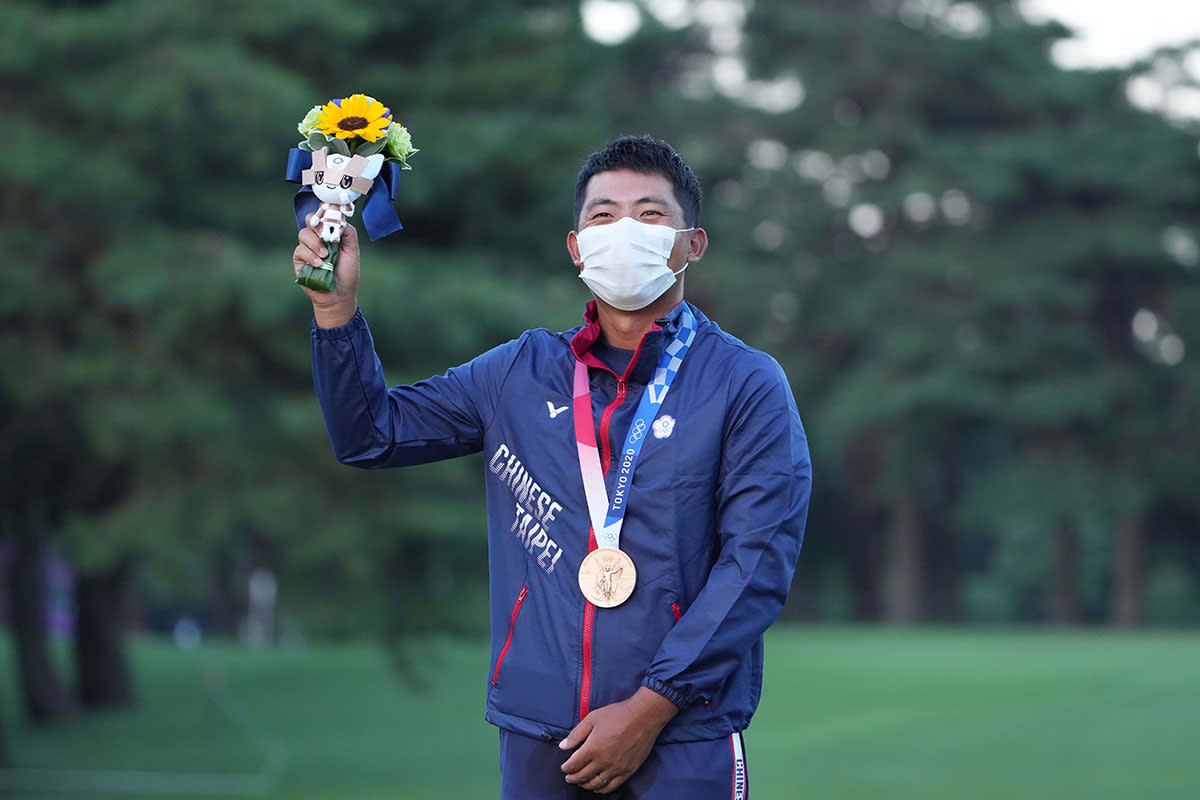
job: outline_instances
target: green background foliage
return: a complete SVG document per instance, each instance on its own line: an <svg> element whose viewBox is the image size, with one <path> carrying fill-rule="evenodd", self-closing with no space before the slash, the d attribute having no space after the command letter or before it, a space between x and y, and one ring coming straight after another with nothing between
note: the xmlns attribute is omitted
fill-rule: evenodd
<svg viewBox="0 0 1200 800"><path fill-rule="evenodd" d="M477 615L440 613L439 580L479 582L483 555L477 460L369 478L330 463L307 378L306 303L288 286L289 186L279 179L296 122L315 102L361 89L387 100L423 149L399 187L404 232L368 246L362 299L393 383L433 375L533 326L571 327L586 296L563 252L574 172L585 154L620 133L650 131L675 143L701 175L708 197L705 222L715 246L689 276L689 294L729 330L779 357L791 377L820 468L810 548L801 576L849 571L854 616L1038 619L1051 612L1052 580L1057 538L1068 529L1097 560L1121 520L1132 520L1145 540L1144 573L1184 575L1184 593L1195 597L1195 359L1167 366L1152 348L1168 332L1195 342L1196 266L1163 249L1171 230L1196 247L1196 133L1130 106L1123 93L1130 71L1059 71L1046 55L1062 28L1025 24L1004 1L983 5L990 26L969 35L949 29L933 9L915 16L887 3L761 3L720 23L667 28L648 13L637 36L610 48L585 37L576 11L532 3L280 4L123 2L7 5L3 65L17 114L5 126L14 151L37 156L4 160L5 244L28 268L10 270L3 299L5 504L13 529L40 525L79 569L98 569L134 551L149 599L204 603L214 552L239 564L265 563L285 578L285 607L328 633L460 623ZM802 103L766 111L755 98L782 76L801 80ZM1161 332L1147 345L1129 334L1137 310L1154 312ZM739 55L748 73L739 93L720 81L720 61ZM837 616L837 592L807 599L808 615ZM1077 615L1104 620L1113 606L1102 588ZM925 572L888 582L896 560L925 564ZM720 29L740 28L740 50L712 44ZM1007 575L1005 552L1015 548L1029 575ZM1092 582L1112 585L1111 563ZM998 598L980 608L978 585Z"/></svg>
<svg viewBox="0 0 1200 800"><path fill-rule="evenodd" d="M0 298L0 541L51 552L81 578L130 573L122 615L138 630L162 634L182 614L198 618L209 636L237 636L251 572L268 568L279 580L278 634L289 641L386 641L401 676L412 675L414 635L484 632L486 571L481 462L477 457L401 471L360 473L334 463L310 383L307 301L291 283L292 186L282 176L297 121L316 103L362 91L388 104L421 149L401 177L397 208L406 230L365 246L361 299L390 383L410 382L445 370L534 326L573 327L588 296L565 252L575 173L586 155L622 133L651 133L672 142L702 179L710 252L687 273L687 296L727 330L776 356L787 371L811 441L816 479L807 540L785 617L802 620L1195 627L1200 621L1200 367L1200 164L1196 121L1146 111L1128 101L1130 81L1196 90L1185 47L1118 70L1062 71L1048 54L1067 29L1025 21L1012 1L846 0L719 2L641 3L637 33L612 46L587 37L578 5L501 1L32 2L0 0L0 82L6 98L0 180L0 245L8 258ZM150 706L158 673L182 668L148 644L137 652ZM808 698L809 682L782 682L773 701ZM867 777L837 796L881 796ZM1022 699L1021 683L990 696L999 705ZM910 738L906 721L886 730Z"/></svg>

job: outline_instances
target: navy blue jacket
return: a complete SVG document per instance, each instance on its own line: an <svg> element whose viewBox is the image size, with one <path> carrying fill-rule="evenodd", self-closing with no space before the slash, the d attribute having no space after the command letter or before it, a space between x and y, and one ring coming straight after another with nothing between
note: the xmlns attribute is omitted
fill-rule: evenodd
<svg viewBox="0 0 1200 800"><path fill-rule="evenodd" d="M746 728L761 696L764 632L783 608L801 546L810 493L811 471L807 440L786 378L776 361L725 333L694 308L698 333L646 440L633 478L620 545L637 567L637 585L628 601L614 609L595 608L580 593L576 571L593 547L572 421L572 379L576 357L588 364L597 442L612 493L611 453L620 449L639 400L677 323L679 306L649 332L620 376L601 360L594 304L589 304L585 326L565 332L534 329L440 376L389 390L362 313L341 328L312 330L314 381L336 457L344 463L369 468L415 464L484 451L487 498L492 640L485 718L504 729L549 740L560 740L589 710L628 698L643 684L673 701L681 711L660 734L660 743L712 739Z"/></svg>

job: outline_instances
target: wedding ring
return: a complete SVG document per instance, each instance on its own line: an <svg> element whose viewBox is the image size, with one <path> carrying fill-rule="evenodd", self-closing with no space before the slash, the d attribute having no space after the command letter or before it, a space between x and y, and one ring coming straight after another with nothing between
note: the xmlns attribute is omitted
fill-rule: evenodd
<svg viewBox="0 0 1200 800"><path fill-rule="evenodd" d="M609 782L609 780L603 776L598 774L597 778L600 782L601 780L602 785L607 785Z"/></svg>

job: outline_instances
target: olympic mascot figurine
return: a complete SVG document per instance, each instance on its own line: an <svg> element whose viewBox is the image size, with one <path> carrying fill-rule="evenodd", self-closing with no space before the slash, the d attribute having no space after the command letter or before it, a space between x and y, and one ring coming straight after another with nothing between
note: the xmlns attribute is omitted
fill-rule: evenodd
<svg viewBox="0 0 1200 800"><path fill-rule="evenodd" d="M379 174L385 160L383 154L346 156L336 153L330 154L327 146L312 152L312 168L302 171L302 185L311 186L313 192L321 202L308 224L318 231L320 238L327 243L329 255L320 267L305 265L296 281L315 288L333 285L333 270L345 221L354 213L356 200L371 189L375 177ZM329 275L321 275L321 271L327 271Z"/></svg>
<svg viewBox="0 0 1200 800"><path fill-rule="evenodd" d="M395 181L401 170L408 169L407 158L415 153L408 130L392 119L390 110L374 99L361 93L313 107L297 127L307 139L291 150L286 178L303 185L294 202L298 226L311 225L327 245L329 254L321 266L304 265L295 282L317 291L332 291L341 234L348 219L354 214L356 201L365 196L362 220L372 241L402 228L391 203L395 196Z"/></svg>

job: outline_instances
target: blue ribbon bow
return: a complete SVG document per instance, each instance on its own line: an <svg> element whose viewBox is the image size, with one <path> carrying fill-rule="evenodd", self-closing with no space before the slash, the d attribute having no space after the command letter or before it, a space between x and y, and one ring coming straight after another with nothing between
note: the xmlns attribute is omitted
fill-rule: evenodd
<svg viewBox="0 0 1200 800"><path fill-rule="evenodd" d="M396 161L385 161L380 173L374 180L358 212L371 242L382 238L403 228L392 204L396 195L396 184L402 168ZM294 206L298 229L304 228L306 215L316 211L321 202L312 191L311 186L303 186L294 196ZM296 148L291 148L285 177L288 182L300 183L302 171L312 166L312 152Z"/></svg>

